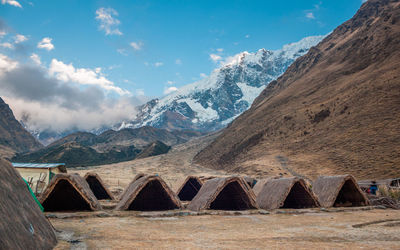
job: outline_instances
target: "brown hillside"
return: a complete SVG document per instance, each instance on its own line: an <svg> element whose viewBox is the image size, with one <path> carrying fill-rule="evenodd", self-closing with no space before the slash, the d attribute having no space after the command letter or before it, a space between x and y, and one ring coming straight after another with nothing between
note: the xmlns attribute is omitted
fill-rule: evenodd
<svg viewBox="0 0 400 250"><path fill-rule="evenodd" d="M12 111L8 105L0 97L0 157L10 157L16 152L25 152L35 150L41 148L42 146L29 132L24 129L20 123L16 120Z"/></svg>
<svg viewBox="0 0 400 250"><path fill-rule="evenodd" d="M282 77L270 84L255 101L250 109L231 123L216 140L195 157L196 162L213 168L247 172L260 175L281 173L306 175L313 178L320 174L337 174L348 173L360 178L384 178L392 176L400 176L400 2L396 0L368 0L360 9L353 18L341 25L318 45L293 63Z"/></svg>

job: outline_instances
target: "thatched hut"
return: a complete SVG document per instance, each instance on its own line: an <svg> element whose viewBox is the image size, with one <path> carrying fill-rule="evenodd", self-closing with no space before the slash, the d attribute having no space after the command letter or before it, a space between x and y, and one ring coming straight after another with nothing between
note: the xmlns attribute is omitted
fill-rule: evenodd
<svg viewBox="0 0 400 250"><path fill-rule="evenodd" d="M177 209L181 208L181 203L176 195L165 182L158 176L145 176L137 180L129 185L124 192L124 194L116 207L116 210L126 210L149 211L156 211Z"/></svg>
<svg viewBox="0 0 400 250"><path fill-rule="evenodd" d="M257 181L257 182L252 189L256 197L260 192L262 188L263 188L267 181L271 180L273 178L264 178Z"/></svg>
<svg viewBox="0 0 400 250"><path fill-rule="evenodd" d="M226 177L224 178L215 178L207 181L203 185L196 196L193 199L188 206L188 209L197 211L205 209L226 210L240 210L253 209L258 207L255 201L255 196L252 190L248 189L247 185L242 178L238 177Z"/></svg>
<svg viewBox="0 0 400 250"><path fill-rule="evenodd" d="M320 176L313 184L313 190L317 197L322 207L330 207L334 206L337 207L360 206L365 206L370 204L368 199L362 191L358 185L354 177L350 175L343 175L339 176Z"/></svg>
<svg viewBox="0 0 400 250"><path fill-rule="evenodd" d="M88 172L84 177L93 193L99 201L100 200L113 200L114 198L112 194L102 180L98 174L93 172Z"/></svg>
<svg viewBox="0 0 400 250"><path fill-rule="evenodd" d="M52 249L58 243L54 232L52 226L41 211L31 195L26 184L18 172L14 169L10 163L0 158L0 245L0 249Z"/></svg>
<svg viewBox="0 0 400 250"><path fill-rule="evenodd" d="M288 177L290 178L271 179L267 179L261 189L257 195L257 203L260 208L267 209L290 208L298 209L299 208L306 208L319 207L319 204L317 198L309 188L306 183L302 178L296 177Z"/></svg>
<svg viewBox="0 0 400 250"><path fill-rule="evenodd" d="M195 176L188 176L183 183L179 188L176 193L181 201L191 201L196 195L200 189L203 184L203 183L199 177Z"/></svg>
<svg viewBox="0 0 400 250"><path fill-rule="evenodd" d="M52 180L49 185L41 196L40 201L45 211L78 211L101 210L101 206L97 199L91 190L87 182L82 177L77 174L57 174Z"/></svg>

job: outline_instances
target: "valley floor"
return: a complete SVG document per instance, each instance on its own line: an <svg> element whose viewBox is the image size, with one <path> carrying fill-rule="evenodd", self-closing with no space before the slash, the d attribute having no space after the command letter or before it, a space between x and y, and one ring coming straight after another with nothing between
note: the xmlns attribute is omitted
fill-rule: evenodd
<svg viewBox="0 0 400 250"><path fill-rule="evenodd" d="M186 216L185 212L178 214L155 214L144 217L133 211L121 212L110 211L86 213L77 213L70 216L65 216L61 214L49 215L50 220L58 232L59 243L55 249L103 249L164 248L193 249L206 248L219 249L224 248L229 249L298 248L345 248L352 249L357 248L400 249L400 210L363 210L345 209L341 211L336 210L329 212L319 209L304 211L300 214L294 213L278 212L267 214L246 211L238 213L211 212L200 215ZM187 175L221 176L230 175L227 172L207 169L192 162L194 155L202 148L213 140L214 135L199 139L195 139L187 143L175 146L168 154L115 164L79 169L71 169L67 171L78 173L82 175L89 171L97 172L114 193L120 194L137 173L158 174L176 191ZM275 174L285 170L286 164L273 168ZM257 176L266 176L266 172L247 172L242 173Z"/></svg>
<svg viewBox="0 0 400 250"><path fill-rule="evenodd" d="M142 248L165 249L201 249L207 248L216 249L263 249L267 248L302 249L316 248L355 249L359 248L400 249L400 210L376 210L362 211L328 212L310 212L302 214L270 214L216 215L153 217L136 217L132 211L131 216L99 217L51 219L52 223L59 232L59 243L55 249L133 249Z"/></svg>

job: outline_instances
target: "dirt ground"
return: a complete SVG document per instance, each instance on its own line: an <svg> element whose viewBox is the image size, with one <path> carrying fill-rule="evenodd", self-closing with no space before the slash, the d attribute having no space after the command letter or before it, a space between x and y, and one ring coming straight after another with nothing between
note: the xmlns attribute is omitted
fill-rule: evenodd
<svg viewBox="0 0 400 250"><path fill-rule="evenodd" d="M400 249L400 211L375 209L367 211L327 212L296 214L280 214L220 215L181 216L163 217L144 217L128 216L103 218L99 217L61 219L51 219L52 223L59 232L59 243L56 249L126 249L147 248L202 249L206 248L217 249L254 249L277 248L304 249L308 248L339 249L371 248L384 249Z"/></svg>
<svg viewBox="0 0 400 250"><path fill-rule="evenodd" d="M235 214L229 213L194 215L170 214L166 216L154 214L144 217L132 211L118 213L110 211L98 212L75 213L72 217L60 214L53 216L47 215L58 232L59 243L55 249L134 249L153 248L196 249L204 248L219 249L225 249L308 248L345 248L349 249L360 248L400 249L400 211L378 209L370 210L325 212L317 209L298 214L288 213L284 210L267 214L248 212ZM168 154L132 161L100 166L67 170L83 175L89 171L97 172L114 193L120 193L129 183L137 173L159 174L175 192L188 175L220 176L233 175L221 170L210 170L192 162L193 157L199 150L212 141L213 135L205 138L196 139L184 144L175 146ZM294 174L283 160L277 159L281 162L267 172L261 171L242 173L249 175L258 176L275 175L280 172L290 175Z"/></svg>

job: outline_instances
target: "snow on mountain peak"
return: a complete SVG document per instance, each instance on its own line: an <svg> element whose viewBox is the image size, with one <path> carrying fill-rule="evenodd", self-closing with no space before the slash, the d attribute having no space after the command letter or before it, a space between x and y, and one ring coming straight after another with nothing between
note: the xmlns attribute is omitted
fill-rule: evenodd
<svg viewBox="0 0 400 250"><path fill-rule="evenodd" d="M160 99L151 101L141 107L141 109L135 121L121 124L120 128L127 127L138 127L146 125L163 128L206 130L208 131L217 129L224 126L233 119L249 108L253 101L268 84L270 82L278 78L294 60L303 55L313 46L314 46L326 36L313 36L304 38L297 42L284 45L282 49L273 51L264 49L259 49L256 53L252 53L245 51L230 57L226 58L219 68L213 70L209 76L191 84L186 85Z"/></svg>

